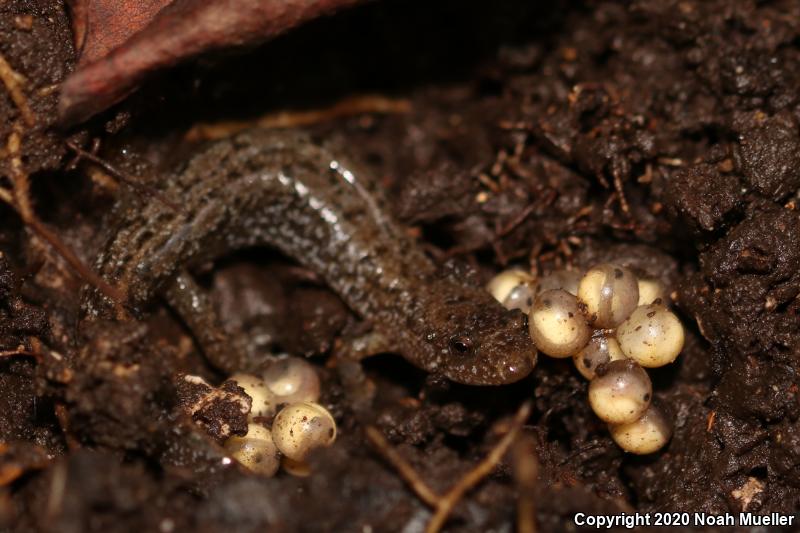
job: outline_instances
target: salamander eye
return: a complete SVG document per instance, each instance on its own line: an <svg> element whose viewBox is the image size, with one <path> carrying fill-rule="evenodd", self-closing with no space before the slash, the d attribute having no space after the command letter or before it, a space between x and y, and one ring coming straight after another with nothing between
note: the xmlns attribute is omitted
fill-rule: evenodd
<svg viewBox="0 0 800 533"><path fill-rule="evenodd" d="M471 355L473 352L473 344L471 339L465 335L456 335L450 339L449 348L452 355L463 356Z"/></svg>

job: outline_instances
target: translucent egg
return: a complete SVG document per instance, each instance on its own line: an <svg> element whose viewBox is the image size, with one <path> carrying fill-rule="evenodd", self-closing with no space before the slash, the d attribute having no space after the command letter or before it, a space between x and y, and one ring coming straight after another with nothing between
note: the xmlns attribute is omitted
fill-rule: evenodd
<svg viewBox="0 0 800 533"><path fill-rule="evenodd" d="M595 327L607 329L616 327L626 319L636 307L639 299L638 282L634 274L626 268L610 264L600 264L590 269L581 279L578 290L578 298L585 306L589 322Z"/></svg>
<svg viewBox="0 0 800 533"><path fill-rule="evenodd" d="M542 292L535 301L529 315L529 330L536 347L545 354L558 358L570 357L584 347L590 338L591 332L584 316L581 312L576 297L561 289Z"/></svg>
<svg viewBox="0 0 800 533"><path fill-rule="evenodd" d="M533 282L533 276L524 269L518 267L514 267L505 270L494 276L488 283L486 287L487 291L499 302L503 302L514 288L519 285Z"/></svg>
<svg viewBox="0 0 800 533"><path fill-rule="evenodd" d="M585 377L590 380L595 377L595 371L599 365L626 358L621 350L617 341L613 336L601 331L595 333L586 346L573 356L573 361L578 371Z"/></svg>
<svg viewBox="0 0 800 533"><path fill-rule="evenodd" d="M280 465L278 450L273 440L270 430L256 424L249 424L247 434L243 437L234 436L227 439L224 444L224 449L230 456L249 470L257 474L270 477L276 473Z"/></svg>
<svg viewBox="0 0 800 533"><path fill-rule="evenodd" d="M296 461L287 457L283 457L281 464L284 471L295 477L308 477L311 472L307 463L303 461Z"/></svg>
<svg viewBox="0 0 800 533"><path fill-rule="evenodd" d="M635 360L642 366L650 368L663 366L674 361L682 350L684 342L684 329L678 317L662 305L652 304L638 307L627 320L622 323L617 330L617 337L620 347L625 355Z"/></svg>
<svg viewBox="0 0 800 533"><path fill-rule="evenodd" d="M562 289L572 294L577 296L579 284L581 277L577 271L569 270L557 270L544 276L538 280L537 289L537 294L548 290Z"/></svg>
<svg viewBox="0 0 800 533"><path fill-rule="evenodd" d="M596 415L604 421L615 424L629 423L635 421L643 414L650 404L652 396L652 384L647 372L637 363L629 359L611 362L596 369L596 375L589 385L589 402Z"/></svg>
<svg viewBox="0 0 800 533"><path fill-rule="evenodd" d="M237 373L228 378L235 382L244 389L246 394L252 398L252 406L249 415L251 419L255 417L268 417L275 413L277 403L275 394L269 388L266 384L263 379L253 375L241 373Z"/></svg>
<svg viewBox="0 0 800 533"><path fill-rule="evenodd" d="M665 288L658 280L646 278L638 278L639 297L638 304L639 306L651 304L660 299L663 303L667 301L667 296Z"/></svg>
<svg viewBox="0 0 800 533"><path fill-rule="evenodd" d="M652 453L662 448L671 438L673 430L673 423L657 405L651 405L640 418L632 422L621 424L609 424L609 431L614 441L625 451L640 455Z"/></svg>
<svg viewBox="0 0 800 533"><path fill-rule="evenodd" d="M322 406L313 402L302 402L288 405L277 414L274 420L272 430L273 438L276 446L285 456L295 461L303 461L309 452L313 449L329 445L333 443L336 437L336 424L331 414Z"/></svg>
<svg viewBox="0 0 800 533"><path fill-rule="evenodd" d="M287 357L273 361L263 374L263 379L267 386L275 395L278 403L294 403L307 401L314 402L320 398L320 381L316 371L312 365L303 359L295 357Z"/></svg>
<svg viewBox="0 0 800 533"><path fill-rule="evenodd" d="M535 296L533 286L526 284L520 284L513 288L502 304L508 310L520 309L519 310L526 314L530 311Z"/></svg>
<svg viewBox="0 0 800 533"><path fill-rule="evenodd" d="M526 314L531 306L534 295L534 279L531 274L521 268L515 267L504 271L496 275L487 285L487 289L498 302L508 309L520 309Z"/></svg>

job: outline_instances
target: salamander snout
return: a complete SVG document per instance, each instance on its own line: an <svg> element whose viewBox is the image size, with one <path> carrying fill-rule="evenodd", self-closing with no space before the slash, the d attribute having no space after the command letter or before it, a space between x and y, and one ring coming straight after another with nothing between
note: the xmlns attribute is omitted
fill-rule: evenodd
<svg viewBox="0 0 800 533"><path fill-rule="evenodd" d="M448 346L450 355L444 371L445 376L454 381L471 385L501 385L515 382L527 376L535 366L537 353L528 333L523 314L517 310L508 311L497 305L492 305L467 330L456 333L450 337Z"/></svg>

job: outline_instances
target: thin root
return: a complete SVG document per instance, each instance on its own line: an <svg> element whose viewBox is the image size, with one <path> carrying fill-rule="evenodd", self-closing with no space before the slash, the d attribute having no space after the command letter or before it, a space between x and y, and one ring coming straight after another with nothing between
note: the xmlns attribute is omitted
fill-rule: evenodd
<svg viewBox="0 0 800 533"><path fill-rule="evenodd" d="M204 124L197 124L186 133L186 139L191 141L220 139L230 136L240 131L253 127L257 127L265 129L278 129L312 125L343 117L369 113L378 114L403 114L411 111L411 103L405 99L395 99L377 95L361 95L341 100L326 108L303 111L285 111L266 114L254 120L246 121L232 121Z"/></svg>
<svg viewBox="0 0 800 533"><path fill-rule="evenodd" d="M631 212L630 207L625 194L624 187L621 177L619 172L613 172L613 182L614 188L617 193L617 198L619 202L621 208L624 214L629 217L631 216Z"/></svg>
<svg viewBox="0 0 800 533"><path fill-rule="evenodd" d="M379 430L371 426L366 429L367 437L386 461L390 463L397 471L419 498L434 509L434 514L427 526L426 533L435 533L441 530L455 506L463 497L465 493L474 487L488 475L497 465L516 438L524 423L530 415L531 407L530 402L525 402L519 409L510 424L507 432L485 458L459 480L443 495L439 496L429 487L414 469L388 442Z"/></svg>
<svg viewBox="0 0 800 533"><path fill-rule="evenodd" d="M382 455L386 461L392 465L403 479L417 495L423 501L432 507L437 507L440 500L440 498L425 482L411 465L395 450L378 429L373 426L367 426L366 431L367 437Z"/></svg>
<svg viewBox="0 0 800 533"><path fill-rule="evenodd" d="M75 153L78 159L84 159L89 161L100 167L119 180L145 196L153 198L161 203L173 211L180 211L180 207L166 198L156 190L141 183L141 180L124 172L91 152L87 151L70 141L65 144Z"/></svg>
<svg viewBox="0 0 800 533"><path fill-rule="evenodd" d="M510 233L526 220L534 211L538 205L538 202L534 201L523 209L507 223L504 225L499 227L495 233L495 238L498 239L504 237Z"/></svg>
<svg viewBox="0 0 800 533"><path fill-rule="evenodd" d="M74 253L58 236L37 218L31 217L30 219L24 220L27 225L50 245L75 271L79 276L99 290L116 304L124 306L125 298L121 292L109 284L92 270L79 258Z"/></svg>
<svg viewBox="0 0 800 533"><path fill-rule="evenodd" d="M523 434L515 442L511 451L514 476L519 494L517 505L517 533L536 533L537 529L535 519L535 490L539 467L536 450L537 444L535 439L529 434Z"/></svg>
<svg viewBox="0 0 800 533"><path fill-rule="evenodd" d="M74 253L56 234L37 218L32 207L29 190L30 186L28 176L23 168L20 152L21 140L20 127L16 125L8 140L6 149L10 162L10 178L12 186L11 190L0 187L0 201L4 201L17 211L24 223L40 237L46 241L84 280L94 286L110 299L119 304L124 301L122 294L84 264Z"/></svg>
<svg viewBox="0 0 800 533"><path fill-rule="evenodd" d="M27 350L22 347L14 350L8 350L0 351L0 358L20 356L25 356L34 358L37 362L41 362L44 356L41 353Z"/></svg>
<svg viewBox="0 0 800 533"><path fill-rule="evenodd" d="M16 72L10 65L2 55L0 55L0 79L4 84L12 100L17 107L23 120L28 127L33 127L36 121L35 116L30 107L21 86L24 81L24 77Z"/></svg>
<svg viewBox="0 0 800 533"><path fill-rule="evenodd" d="M76 450L81 447L80 443L76 437L70 432L69 416L65 405L61 403L57 403L54 410L58 423L65 438L68 450Z"/></svg>

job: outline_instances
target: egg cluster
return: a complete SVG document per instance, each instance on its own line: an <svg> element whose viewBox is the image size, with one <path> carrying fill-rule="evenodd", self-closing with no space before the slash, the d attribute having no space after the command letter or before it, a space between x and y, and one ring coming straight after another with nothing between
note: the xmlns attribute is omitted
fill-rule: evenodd
<svg viewBox="0 0 800 533"><path fill-rule="evenodd" d="M224 446L228 454L248 469L260 475L273 476L281 466L290 474L304 476L310 472L304 461L311 450L332 444L336 437L336 424L331 414L317 402L320 395L320 381L312 365L302 359L294 357L285 357L274 361L260 376L240 373L232 375L230 379L238 384L252 400L247 434L241 437L235 436L226 439ZM271 420L271 427L267 428L262 424Z"/></svg>
<svg viewBox="0 0 800 533"><path fill-rule="evenodd" d="M673 362L682 350L685 332L679 318L665 306L666 296L663 286L656 280L637 277L631 270L619 265L604 263L591 268L581 276L578 272L568 270L556 271L538 280L524 269L513 268L500 273L491 280L487 287L490 293L508 309L518 309L527 314L530 334L538 349L545 354L555 358L571 357L578 372L589 380L589 402L596 415L608 424L611 436L618 445L627 451L638 454L652 453L665 445L671 436L672 424L664 412L652 402L652 383L644 367L656 368Z"/></svg>

